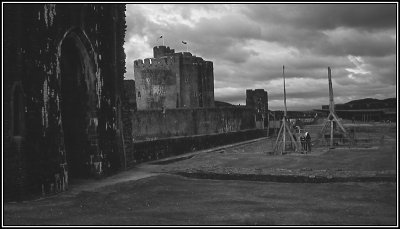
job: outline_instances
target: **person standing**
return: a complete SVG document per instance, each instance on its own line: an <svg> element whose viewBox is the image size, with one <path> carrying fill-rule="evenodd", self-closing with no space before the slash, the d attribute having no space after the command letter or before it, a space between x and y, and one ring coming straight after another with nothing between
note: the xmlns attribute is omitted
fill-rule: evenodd
<svg viewBox="0 0 400 229"><path fill-rule="evenodd" d="M306 145L305 136L302 134L301 133L300 140L302 148L302 152L306 151Z"/></svg>
<svg viewBox="0 0 400 229"><path fill-rule="evenodd" d="M309 133L307 132L306 131L305 135L306 149L309 154L311 151L311 137Z"/></svg>

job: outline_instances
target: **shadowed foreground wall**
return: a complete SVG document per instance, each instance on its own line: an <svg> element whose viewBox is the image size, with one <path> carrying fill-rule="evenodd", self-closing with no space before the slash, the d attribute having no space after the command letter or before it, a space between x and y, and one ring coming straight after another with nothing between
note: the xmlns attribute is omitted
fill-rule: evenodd
<svg viewBox="0 0 400 229"><path fill-rule="evenodd" d="M71 179L89 176L97 176L120 169L123 162L121 107L121 98L123 78L125 71L125 55L123 47L126 27L124 4L41 4L5 3L3 13L3 45L4 49L3 90L3 131L4 199L23 199L32 194L49 194L66 190Z"/></svg>

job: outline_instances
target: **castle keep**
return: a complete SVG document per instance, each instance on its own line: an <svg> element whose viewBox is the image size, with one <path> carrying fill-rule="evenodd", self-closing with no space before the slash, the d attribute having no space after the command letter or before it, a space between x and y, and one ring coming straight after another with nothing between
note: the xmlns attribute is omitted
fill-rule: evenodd
<svg viewBox="0 0 400 229"><path fill-rule="evenodd" d="M214 107L214 86L213 63L210 61L206 61L199 57L193 56L190 52L179 53L175 53L174 49L164 46L153 47L154 58L149 58L142 60L138 60L134 61L134 74L136 86L136 98L138 110L152 109L175 108Z"/></svg>

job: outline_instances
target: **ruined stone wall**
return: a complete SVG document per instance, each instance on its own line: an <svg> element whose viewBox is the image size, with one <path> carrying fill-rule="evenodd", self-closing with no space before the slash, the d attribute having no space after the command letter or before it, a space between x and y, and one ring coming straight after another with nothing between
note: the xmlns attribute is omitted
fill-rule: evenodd
<svg viewBox="0 0 400 229"><path fill-rule="evenodd" d="M4 81L3 116L4 168L4 193L6 199L24 198L31 194L58 192L67 189L71 169L68 164L69 153L65 146L73 144L65 142L65 120L62 114L69 110L70 121L75 124L85 138L85 144L82 140L81 153L77 157L82 165L87 165L88 174L103 174L108 169L118 169L121 165L121 137L119 133L121 126L120 94L125 70L125 56L123 48L125 32L125 5L121 4L18 4L6 3L4 7ZM22 91L18 97L22 98L20 103L15 102L17 84ZM82 118L74 119L74 110L84 110ZM14 123L22 127L15 135ZM74 64L74 69L70 70L65 64ZM78 78L71 80L66 78L71 75ZM22 105L22 109L14 109L17 104ZM67 87L69 83L76 86ZM65 103L70 105L61 108ZM73 47L74 51L67 48Z"/></svg>
<svg viewBox="0 0 400 229"><path fill-rule="evenodd" d="M254 113L251 109L244 108L226 107L224 108L196 108L188 109L182 108L178 109L154 110L145 110L134 112L132 115L132 136L135 141L150 140L177 136L205 135L209 134L233 132L243 130L255 128Z"/></svg>

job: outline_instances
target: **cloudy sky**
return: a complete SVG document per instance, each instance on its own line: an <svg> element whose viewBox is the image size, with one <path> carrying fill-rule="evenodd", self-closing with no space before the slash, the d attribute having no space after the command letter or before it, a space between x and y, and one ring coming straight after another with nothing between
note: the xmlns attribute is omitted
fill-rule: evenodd
<svg viewBox="0 0 400 229"><path fill-rule="evenodd" d="M126 15L128 27L124 45L127 58L127 72L124 79L133 79L133 60L152 57L152 48L157 45L162 45L162 39L156 39L163 35L165 44L179 52L187 50L181 41L187 41L190 53L214 62L215 100L245 105L245 89L262 88L269 92L269 106L271 110L283 109L283 89L282 68L285 64L287 102L288 110L304 110L316 108L329 103L328 90L327 67L331 67L335 103L344 103L354 99L371 98L382 99L396 97L397 86L396 73L396 43L397 39L396 24L396 4L153 4L128 4Z"/></svg>

